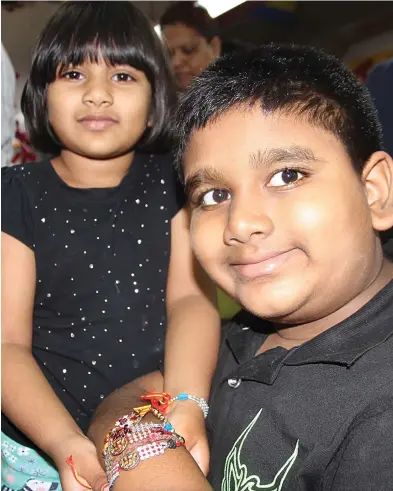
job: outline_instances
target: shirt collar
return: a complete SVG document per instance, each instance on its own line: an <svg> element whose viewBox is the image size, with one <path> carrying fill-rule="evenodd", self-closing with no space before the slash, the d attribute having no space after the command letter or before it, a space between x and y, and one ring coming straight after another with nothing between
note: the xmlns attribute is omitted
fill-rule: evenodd
<svg viewBox="0 0 393 491"><path fill-rule="evenodd" d="M330 363L350 367L367 352L385 341L393 335L393 280L358 311L347 319L331 328L304 344L287 352L282 358L282 364L292 366L316 363ZM242 311L238 316L234 317L234 323L230 326L227 336L227 342L238 363L242 364L254 357L255 354L269 333L269 323Z"/></svg>

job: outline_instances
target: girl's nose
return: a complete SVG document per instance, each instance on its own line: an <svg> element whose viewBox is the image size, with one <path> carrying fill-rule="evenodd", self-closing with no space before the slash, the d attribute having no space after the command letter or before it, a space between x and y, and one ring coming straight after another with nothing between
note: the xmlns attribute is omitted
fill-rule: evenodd
<svg viewBox="0 0 393 491"><path fill-rule="evenodd" d="M86 90L83 96L83 102L87 105L98 107L105 106L110 106L113 102L113 98L110 90L107 83L103 81L92 81L86 86Z"/></svg>

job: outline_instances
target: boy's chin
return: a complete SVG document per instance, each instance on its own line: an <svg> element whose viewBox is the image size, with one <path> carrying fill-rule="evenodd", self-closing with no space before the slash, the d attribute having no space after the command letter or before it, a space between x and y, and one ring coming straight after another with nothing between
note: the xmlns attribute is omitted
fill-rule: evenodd
<svg viewBox="0 0 393 491"><path fill-rule="evenodd" d="M244 287L239 289L237 297L237 301L247 310L259 317L277 323L295 323L302 318L302 310L307 305L310 295L301 288L289 288L289 284L286 289L282 286L265 288L257 285L250 288ZM294 295L297 290L298 293Z"/></svg>

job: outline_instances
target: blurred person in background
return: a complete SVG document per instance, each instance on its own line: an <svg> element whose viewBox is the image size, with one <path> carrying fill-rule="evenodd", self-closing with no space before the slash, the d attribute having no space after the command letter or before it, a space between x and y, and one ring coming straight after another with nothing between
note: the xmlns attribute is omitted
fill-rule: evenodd
<svg viewBox="0 0 393 491"><path fill-rule="evenodd" d="M16 78L14 69L10 59L3 45L1 45L1 168L10 165L12 160L14 151L13 146L13 140L15 133L15 111L14 106L16 82Z"/></svg>
<svg viewBox="0 0 393 491"><path fill-rule="evenodd" d="M223 41L220 36L218 25L205 8L188 1L182 1L174 4L165 11L160 20L160 26L163 38L168 47L173 69L179 91L184 92L195 77L199 76L204 69L219 56L240 49L245 49L251 45L234 40ZM221 318L231 318L239 309L238 305L219 289L218 294L218 301Z"/></svg>
<svg viewBox="0 0 393 491"><path fill-rule="evenodd" d="M174 71L179 89L183 92L188 86L194 77L198 76L205 68L221 54L222 44L217 23L210 16L205 8L195 5L194 2L186 2L182 1L174 4L167 9L160 19L160 27L164 38L168 46Z"/></svg>

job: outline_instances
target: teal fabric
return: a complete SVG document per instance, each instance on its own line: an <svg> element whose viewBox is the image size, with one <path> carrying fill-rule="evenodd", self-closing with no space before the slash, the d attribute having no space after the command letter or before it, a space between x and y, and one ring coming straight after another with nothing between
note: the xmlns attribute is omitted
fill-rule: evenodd
<svg viewBox="0 0 393 491"><path fill-rule="evenodd" d="M46 460L35 451L27 447L20 445L2 433L1 436L1 479L2 491L18 491L23 489L26 491L62 491L60 481L60 477L55 467L51 466Z"/></svg>

